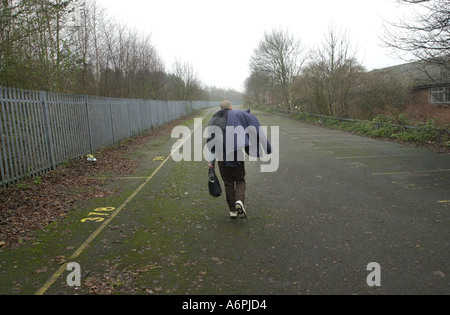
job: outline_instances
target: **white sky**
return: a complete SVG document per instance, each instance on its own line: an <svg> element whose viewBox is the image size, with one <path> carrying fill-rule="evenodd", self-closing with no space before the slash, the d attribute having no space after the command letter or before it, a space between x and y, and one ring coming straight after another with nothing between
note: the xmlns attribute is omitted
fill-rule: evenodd
<svg viewBox="0 0 450 315"><path fill-rule="evenodd" d="M243 83L249 75L249 60L265 31L269 32L275 28L286 28L307 47L314 48L320 45L331 23L343 31L347 31L352 44L358 48L358 60L369 70L404 63L403 61L388 56L388 50L381 47L380 37L383 33L383 19L391 22L408 15L411 10L403 5L399 6L396 0L219 0L96 0L99 6L106 9L109 15L121 22L146 34L151 34L152 42L166 66L166 71L171 71L175 59L192 64L204 85L235 89L243 91Z"/></svg>

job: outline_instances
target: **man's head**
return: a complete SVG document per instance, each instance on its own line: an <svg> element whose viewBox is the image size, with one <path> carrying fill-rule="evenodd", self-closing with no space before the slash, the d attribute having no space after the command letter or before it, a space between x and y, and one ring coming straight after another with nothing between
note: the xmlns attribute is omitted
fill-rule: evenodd
<svg viewBox="0 0 450 315"><path fill-rule="evenodd" d="M229 101L226 100L222 102L220 106L221 108L221 110L227 109L232 110L232 103Z"/></svg>

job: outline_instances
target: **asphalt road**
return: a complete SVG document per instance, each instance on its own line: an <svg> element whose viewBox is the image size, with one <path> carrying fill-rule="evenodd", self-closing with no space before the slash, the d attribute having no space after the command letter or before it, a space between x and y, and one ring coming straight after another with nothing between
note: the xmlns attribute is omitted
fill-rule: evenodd
<svg viewBox="0 0 450 315"><path fill-rule="evenodd" d="M274 259L270 264L274 270L284 270L284 276L274 277L272 291L287 293L342 294L450 294L449 267L450 219L449 210L450 200L450 156L446 154L436 154L423 149L404 146L304 124L278 117L262 116L261 122L281 126L280 167L279 172L266 176L255 173L256 181L253 195L260 196L256 208L271 212L274 228L271 235L277 235L274 246ZM381 266L381 287L371 287L367 286L367 265L373 261ZM286 279L296 279L296 287ZM256 184L262 181L267 184L263 186Z"/></svg>
<svg viewBox="0 0 450 315"><path fill-rule="evenodd" d="M263 126L280 126L279 169L272 173L260 173L261 162L247 162L247 219L229 219L224 195L216 200L207 193L207 168L205 162L176 162L167 158L175 141L168 135L143 146L135 155L143 163L133 176L117 178L111 173L111 187L120 187L124 193L118 198L99 198L50 230L34 243L15 251L5 251L0 258L0 273L3 293L20 294L37 292L56 273L55 281L45 287L43 294L80 294L223 295L388 294L450 294L450 156L418 148L381 141L298 122L278 115L255 113ZM76 261L81 267L82 287L68 287L67 282L68 271L57 274L60 263L71 261L71 254L77 250ZM82 220L106 206L114 210L102 214L113 219L100 229L102 222ZM381 268L374 279L367 268L373 261ZM367 278L380 280L379 286L368 286ZM88 242L88 236L98 231Z"/></svg>

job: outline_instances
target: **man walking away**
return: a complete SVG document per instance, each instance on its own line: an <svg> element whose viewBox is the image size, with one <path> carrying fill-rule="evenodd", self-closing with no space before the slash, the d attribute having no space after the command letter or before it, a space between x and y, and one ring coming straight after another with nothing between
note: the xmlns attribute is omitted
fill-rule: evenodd
<svg viewBox="0 0 450 315"><path fill-rule="evenodd" d="M251 145L257 145L256 151L249 148L250 144L247 134L244 139L239 139L234 143L233 152L227 152L226 137L226 131L227 127L242 127L245 129L249 126L254 126L258 136L258 141L263 140L267 141L267 153L271 154L271 147L264 135L259 135L259 129L260 125L257 119L247 111L233 111L232 103L228 101L223 101L221 105L221 110L216 113L209 122L209 126L215 126L219 127L222 133L221 135L211 134L211 136L207 141L209 152L209 167L214 169L216 159L218 162L220 173L225 185L226 198L229 209L230 218L246 217L247 213L244 206L246 193L245 164L242 158L238 158L239 150L245 149L246 153L253 152L257 152L257 156L260 156L259 146L259 142ZM219 136L221 137L222 141L215 141L215 145L211 141ZM216 145L223 147L216 149Z"/></svg>

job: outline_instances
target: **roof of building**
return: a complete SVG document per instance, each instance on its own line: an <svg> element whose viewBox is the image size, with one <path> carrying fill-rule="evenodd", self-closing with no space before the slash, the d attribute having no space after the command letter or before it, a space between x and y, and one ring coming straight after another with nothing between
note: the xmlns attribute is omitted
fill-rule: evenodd
<svg viewBox="0 0 450 315"><path fill-rule="evenodd" d="M385 68L373 70L374 73L381 73L393 75L402 78L406 78L410 80L411 84L414 88L427 88L435 86L441 86L450 85L450 57L444 60L442 59L438 62L421 61L413 62Z"/></svg>

